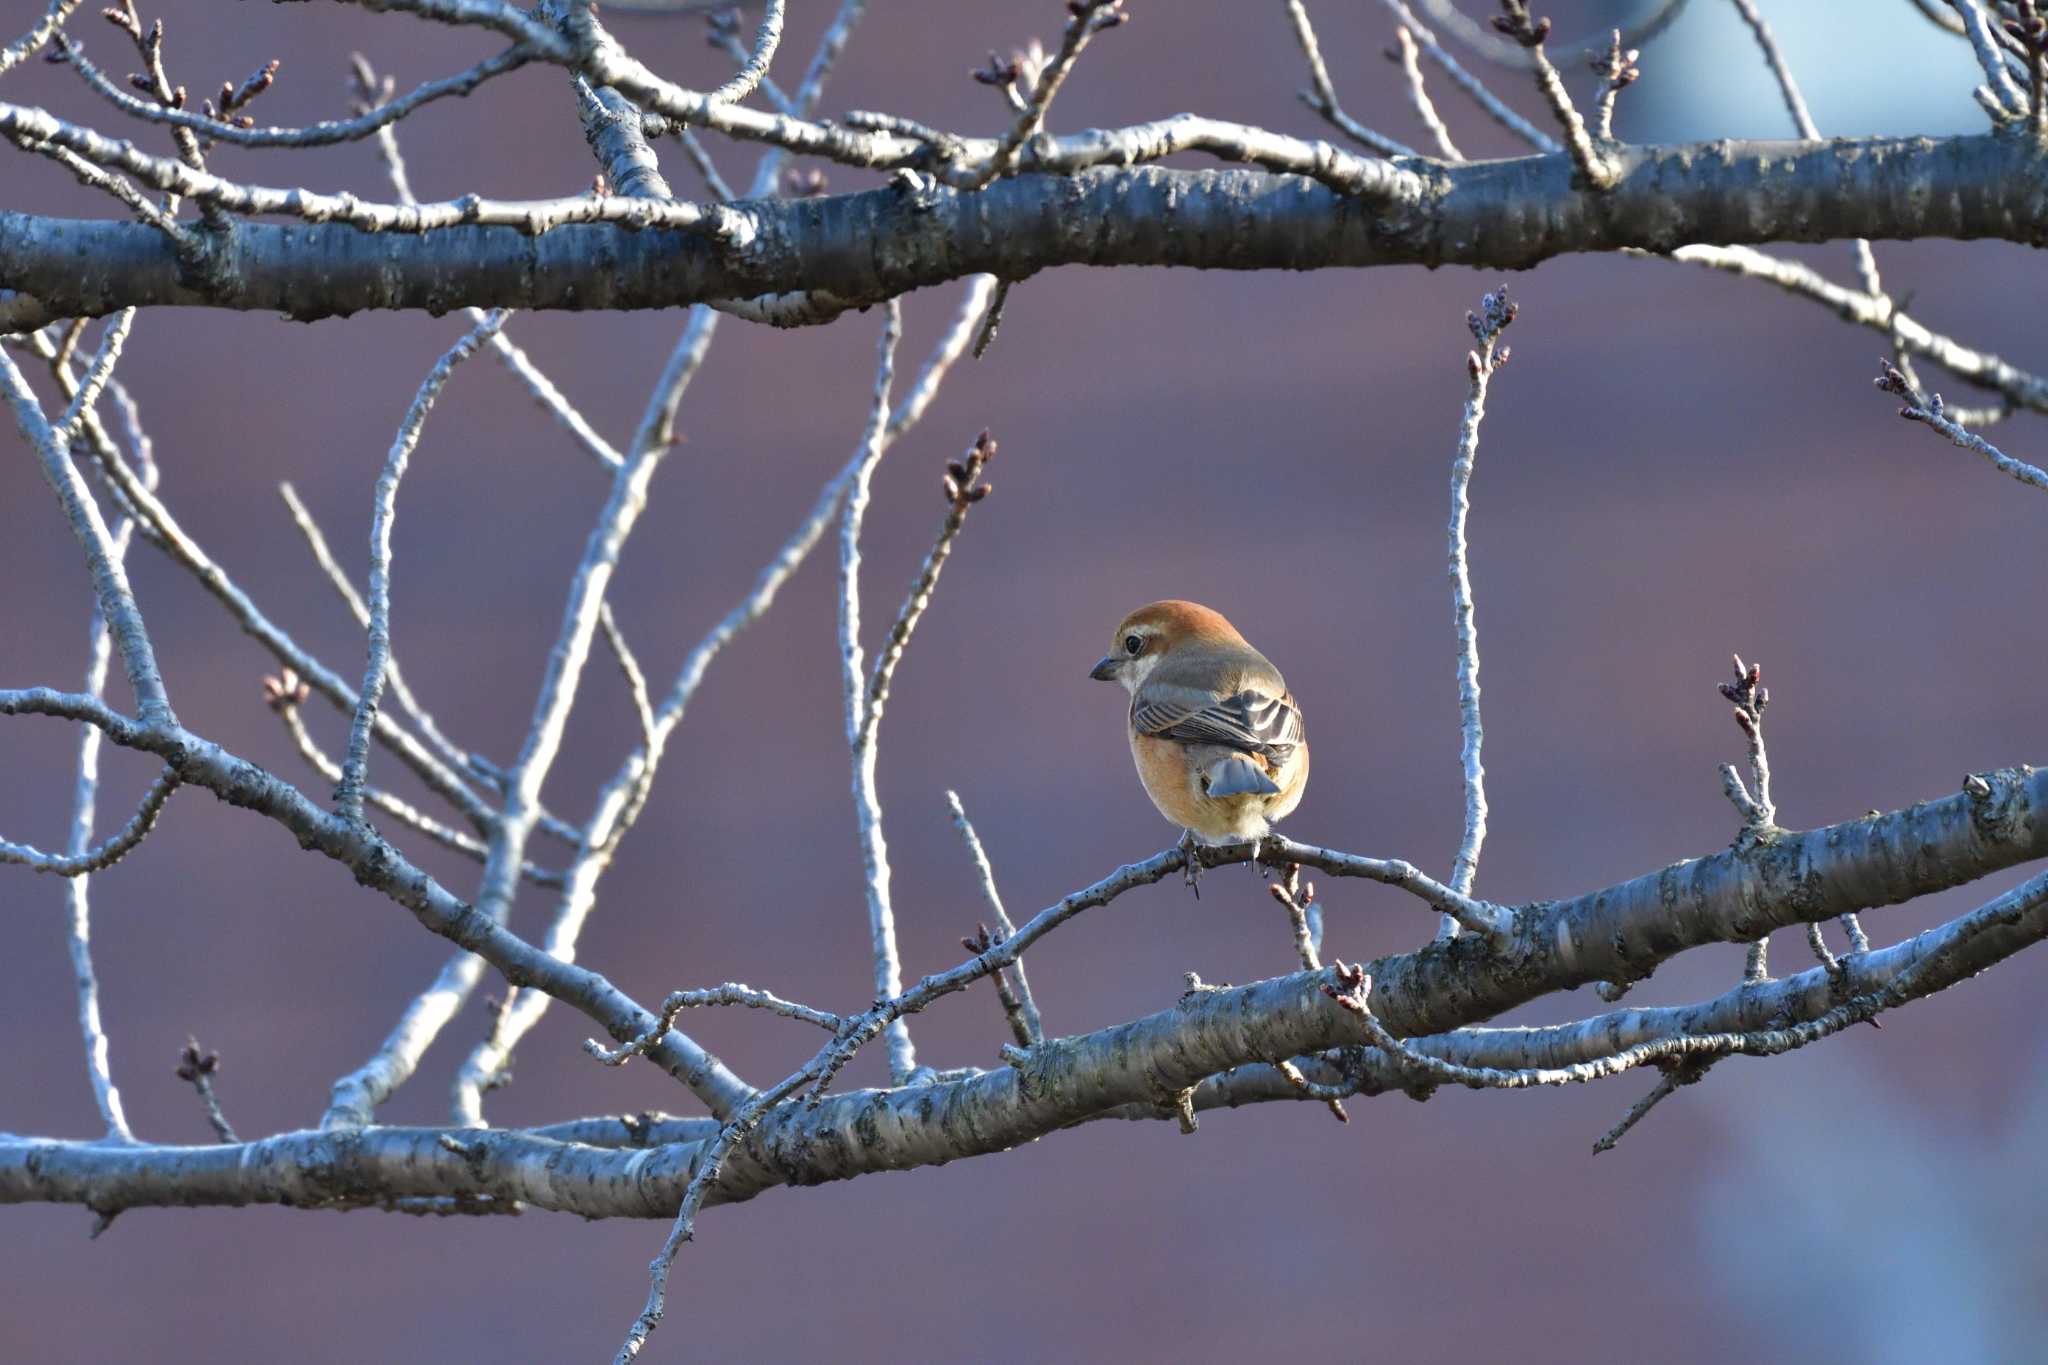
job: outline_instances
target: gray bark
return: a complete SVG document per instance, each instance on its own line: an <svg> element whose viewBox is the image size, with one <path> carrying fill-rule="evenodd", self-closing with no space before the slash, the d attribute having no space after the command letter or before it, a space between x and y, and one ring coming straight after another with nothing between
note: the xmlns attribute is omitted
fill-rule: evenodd
<svg viewBox="0 0 2048 1365"><path fill-rule="evenodd" d="M2048 771L2025 766L1979 775L1962 794L1799 834L1786 831L1575 898L1517 908L1511 946L1497 953L1473 934L1367 964L1374 1015L1421 1057L1469 1069L1584 1066L1592 1080L1618 1050L1655 1040L1761 1030L1755 1051L1771 1051L1786 1031L1891 989L1904 1000L1935 993L2048 936L2048 879L2039 878L1969 914L1898 944L1777 981L1744 984L1714 1000L1674 1009L1624 1010L1548 1029L1473 1029L1469 1026L1540 995L1648 970L1691 946L1749 941L1768 929L1914 899L2048 854ZM1000 1151L1087 1119L1159 1115L1187 1088L1196 1109L1299 1097L1275 1064L1302 1057L1311 1079L1369 1095L1435 1083L1367 1044L1371 1032L1324 990L1342 971L1324 968L1230 989L1191 989L1173 1008L1086 1035L1045 1041L999 1069L948 1074L929 1084L827 1096L817 1107L783 1104L729 1158L706 1202L737 1202L780 1184L810 1184ZM564 1126L562 1133L637 1145L621 1152L516 1131L384 1129L282 1135L235 1147L111 1146L0 1135L0 1200L84 1203L105 1215L127 1207L267 1203L345 1207L421 1198L509 1200L593 1217L670 1215L715 1135L683 1126L660 1148L639 1147L646 1129L603 1121ZM358 832L304 805L271 776L189 736L147 738L115 724L109 736L162 753L189 780L274 817L521 983L548 969L510 935L460 906L392 849L365 847ZM623 1034L642 1013L577 968L554 965L548 988ZM1049 918L1179 871L1180 854L1170 850L1042 911ZM1268 854L1340 875L1359 860L1281 841ZM1346 1074L1322 1054L1350 1048L1356 1070Z"/></svg>
<svg viewBox="0 0 2048 1365"><path fill-rule="evenodd" d="M1063 175L1024 173L967 194L915 175L869 191L813 199L745 201L731 206L727 234L583 223L531 235L518 227L469 225L417 233L369 232L337 223L239 224L210 238L203 269L183 260L162 233L139 223L0 214L0 292L0 327L10 331L133 305L186 305L269 311L307 320L376 308L445 312L462 306L621 310L822 289L856 307L978 272L1013 280L1059 265L1157 265L1250 270L1425 264L1521 270L1563 253L1839 239L1993 238L2038 246L2048 234L2048 163L2024 137L1992 135L1608 148L1621 177L1606 193L1585 188L1563 154L1451 165L1416 160L1386 164L1358 194L1343 194L1307 176L1240 169L1094 168Z"/></svg>

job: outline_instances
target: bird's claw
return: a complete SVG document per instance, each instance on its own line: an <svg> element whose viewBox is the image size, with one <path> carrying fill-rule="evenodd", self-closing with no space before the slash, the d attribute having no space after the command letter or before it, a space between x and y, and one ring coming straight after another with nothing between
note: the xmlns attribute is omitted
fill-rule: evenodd
<svg viewBox="0 0 2048 1365"><path fill-rule="evenodd" d="M1200 898L1199 880L1201 873L1201 867L1198 842L1193 830L1185 830L1178 844L1184 858L1183 870L1185 883L1198 901Z"/></svg>

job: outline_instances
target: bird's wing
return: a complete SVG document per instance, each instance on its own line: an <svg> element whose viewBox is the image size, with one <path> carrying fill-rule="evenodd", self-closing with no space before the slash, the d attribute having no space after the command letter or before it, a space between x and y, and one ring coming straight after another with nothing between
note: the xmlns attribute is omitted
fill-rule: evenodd
<svg viewBox="0 0 2048 1365"><path fill-rule="evenodd" d="M1151 737L1189 744L1214 744L1281 760L1304 740L1301 716L1290 695L1274 696L1251 687L1226 697L1201 689L1154 681L1140 688L1132 703L1131 720L1134 731Z"/></svg>

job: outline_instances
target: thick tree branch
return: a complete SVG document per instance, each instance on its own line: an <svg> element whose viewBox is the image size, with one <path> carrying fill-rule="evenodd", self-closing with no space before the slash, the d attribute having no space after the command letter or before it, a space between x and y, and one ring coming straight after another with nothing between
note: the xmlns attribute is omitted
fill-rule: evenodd
<svg viewBox="0 0 2048 1365"><path fill-rule="evenodd" d="M1191 1086L1197 1108L1304 1096L1273 1062L1309 1054L1306 1072L1318 1089L1340 1076L1360 1095L1405 1088L1385 1052L1367 1047L1368 1026L1325 991L1337 977L1327 968L1234 988L1193 991L1165 1011L1091 1034L1049 1041L1022 1054L1018 1064L922 1086L830 1096L815 1109L784 1104L727 1157L723 1177L703 1191L706 1204L740 1201L780 1184L809 1184L1000 1151L1091 1117L1158 1117L1161 1088ZM699 1121L587 1121L538 1132L381 1127L344 1133L294 1132L234 1147L119 1146L0 1135L0 1201L86 1204L104 1214L134 1207L280 1204L349 1209L417 1197L512 1200L589 1217L671 1215L716 1135ZM1774 1050L1961 981L2048 935L2048 879L2037 877L1971 913L1889 948L1759 986L1745 986L1695 1006L1625 1011L1548 1029L1460 1029L1435 1038L1408 1037L1400 1051L1438 1071L1538 1070L1557 1073L1530 1084L1607 1075L1618 1054L1693 1056ZM1343 1048L1358 1069L1347 1073L1321 1059L1331 1047ZM1414 958L1372 963L1377 977ZM1468 939L1412 956L1445 956ZM1845 881L1877 869L1844 867ZM1909 821L1919 808L1879 820ZM596 1137L617 1145L580 1145Z"/></svg>
<svg viewBox="0 0 2048 1365"><path fill-rule="evenodd" d="M187 269L159 232L140 224L0 214L0 290L0 330L24 330L58 317L98 315L125 305L195 305L275 311L306 320L371 308L490 307L624 309L823 288L855 308L944 280L984 271L1014 281L1055 265L1173 265L1234 269L1296 269L1418 264L1520 269L1564 253L1838 239L1997 238L2036 246L2048 238L2048 163L2021 138L1987 136L1617 147L1603 152L1619 176L1604 194L1575 187L1572 161L1560 154L1457 165L1383 162L1372 201L1341 194L1304 177L1251 170L1091 169L1068 175L1018 174L966 195L925 180L823 199L739 201L736 239L584 222L532 235L520 228L466 225L422 233L366 233L342 224L241 224L212 250L205 278Z"/></svg>

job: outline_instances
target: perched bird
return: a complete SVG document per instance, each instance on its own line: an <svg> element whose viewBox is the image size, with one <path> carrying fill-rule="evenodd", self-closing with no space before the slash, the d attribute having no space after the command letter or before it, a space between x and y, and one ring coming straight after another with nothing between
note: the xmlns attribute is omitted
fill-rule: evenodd
<svg viewBox="0 0 2048 1365"><path fill-rule="evenodd" d="M1219 613L1192 602L1170 600L1150 604L1131 613L1117 626L1110 651L1090 671L1092 679L1121 682L1130 698L1129 739L1138 774L1154 805L1193 839L1214 846L1261 839L1299 803L1310 761L1300 711L1280 672Z"/></svg>

